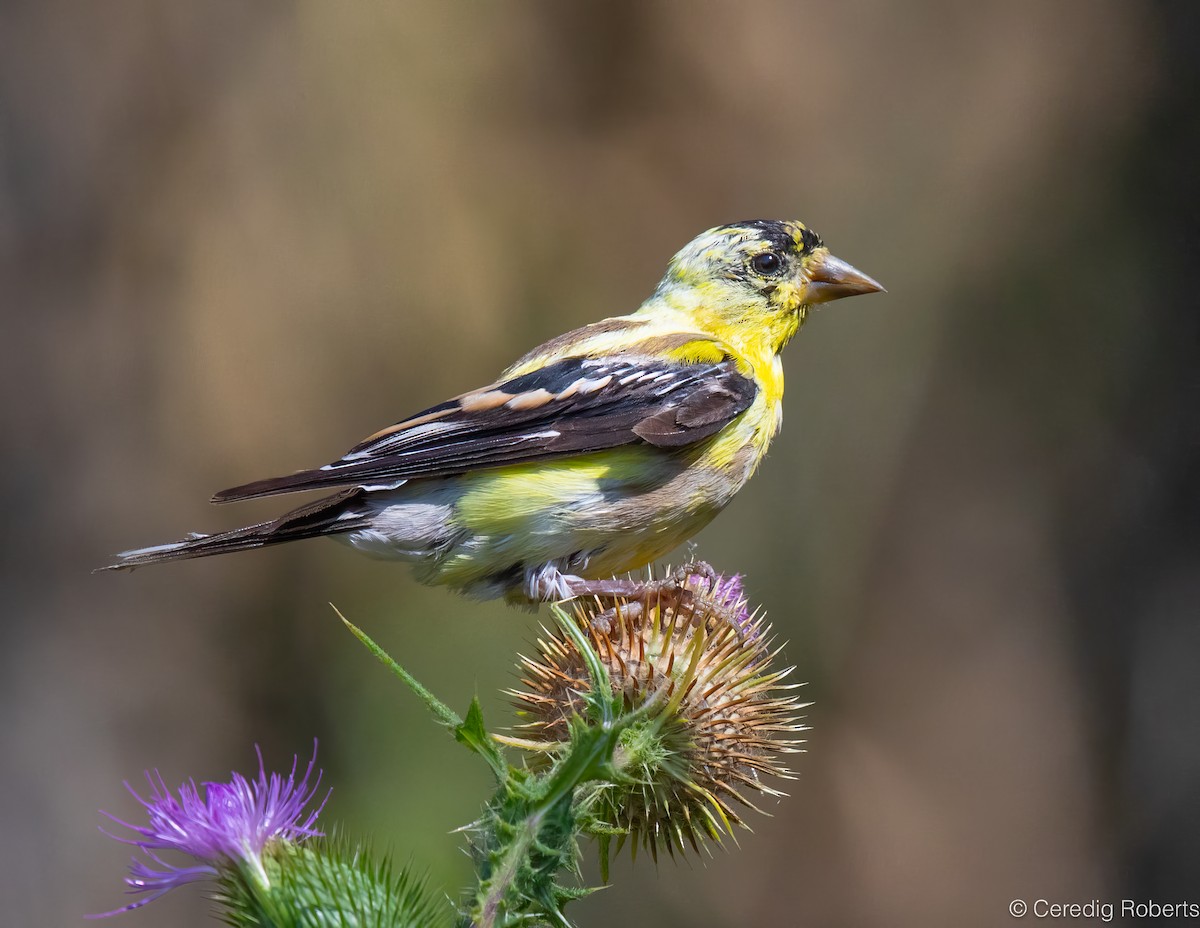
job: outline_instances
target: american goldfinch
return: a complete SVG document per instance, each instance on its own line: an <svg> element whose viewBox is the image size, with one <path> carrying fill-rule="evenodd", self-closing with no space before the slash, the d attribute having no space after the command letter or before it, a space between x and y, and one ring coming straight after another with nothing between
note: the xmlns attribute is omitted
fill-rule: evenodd
<svg viewBox="0 0 1200 928"><path fill-rule="evenodd" d="M373 434L330 465L221 490L212 500L220 503L301 491L336 491L265 523L122 553L113 569L240 551L315 536L332 536L367 554L412 563L417 580L479 597L531 602L562 599L609 589L603 579L646 566L692 537L726 506L756 470L780 426L784 383L780 352L801 327L812 304L882 290L878 283L830 253L819 236L797 221L755 220L721 226L702 233L674 256L657 288L636 312L590 324L547 341L510 366L494 383L445 401Z"/></svg>

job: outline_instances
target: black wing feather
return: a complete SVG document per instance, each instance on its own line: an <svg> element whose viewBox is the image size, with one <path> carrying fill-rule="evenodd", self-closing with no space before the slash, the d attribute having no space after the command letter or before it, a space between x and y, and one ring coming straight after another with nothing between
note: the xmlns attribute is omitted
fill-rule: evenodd
<svg viewBox="0 0 1200 928"><path fill-rule="evenodd" d="M287 492L342 486L385 484L409 479L449 476L480 468L522 463L640 443L666 448L682 447L711 436L749 408L758 390L753 381L739 373L732 358L710 363L672 363L653 356L627 356L602 359L568 358L436 406L371 437L325 468L264 480L220 492L213 500L221 502Z"/></svg>

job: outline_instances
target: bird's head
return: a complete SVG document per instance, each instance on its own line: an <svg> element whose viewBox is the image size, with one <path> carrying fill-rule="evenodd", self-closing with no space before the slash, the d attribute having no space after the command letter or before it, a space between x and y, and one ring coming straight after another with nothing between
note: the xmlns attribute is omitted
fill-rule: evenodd
<svg viewBox="0 0 1200 928"><path fill-rule="evenodd" d="M802 325L810 306L844 297L884 290L882 286L844 261L833 256L817 234L798 221L752 220L717 227L700 234L673 257L653 300L663 301L693 317L704 329L734 344L755 343L777 353Z"/></svg>

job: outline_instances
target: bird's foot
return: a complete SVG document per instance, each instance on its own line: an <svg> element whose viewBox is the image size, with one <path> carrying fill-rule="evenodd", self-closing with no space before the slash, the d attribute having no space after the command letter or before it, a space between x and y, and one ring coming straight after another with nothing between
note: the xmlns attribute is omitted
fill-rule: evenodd
<svg viewBox="0 0 1200 928"><path fill-rule="evenodd" d="M547 566L531 574L527 587L530 598L543 602L557 602L578 597L593 597L606 607L592 618L592 625L599 630L610 631L614 622L622 616L627 620L651 608L668 609L677 613L688 612L694 617L696 594L712 589L716 582L716 571L705 561L696 561L682 565L665 578L644 580L624 579L589 579L563 573L556 568Z"/></svg>

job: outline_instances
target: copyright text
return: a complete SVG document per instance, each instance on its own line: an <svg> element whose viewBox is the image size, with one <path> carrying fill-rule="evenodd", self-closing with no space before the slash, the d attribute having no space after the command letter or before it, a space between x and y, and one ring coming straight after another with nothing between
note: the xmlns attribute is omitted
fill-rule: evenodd
<svg viewBox="0 0 1200 928"><path fill-rule="evenodd" d="M1142 901L1126 899L1115 902L1105 902L1095 899L1084 902L1057 902L1045 899L1027 901L1019 898L1011 901L1008 907L1009 914L1014 918L1057 919L1077 919L1081 918L1096 919L1102 922L1111 922L1115 917L1144 919L1153 918L1177 918L1200 919L1200 903L1183 901L1177 902Z"/></svg>

